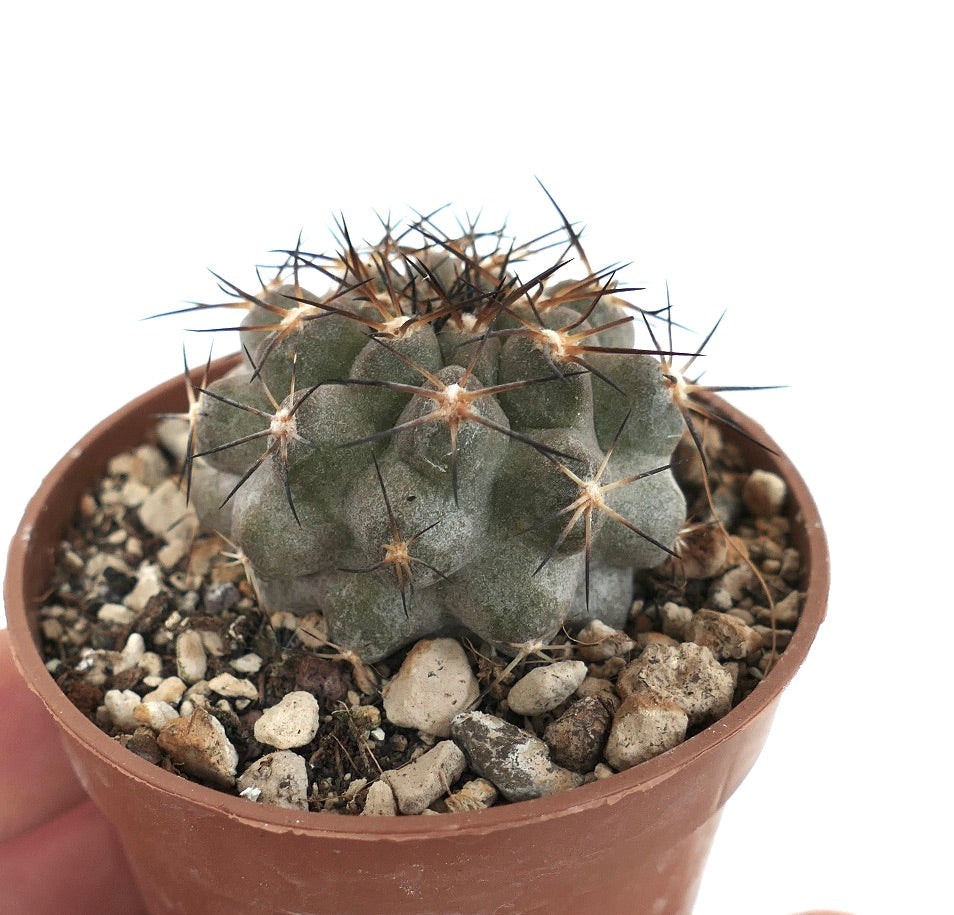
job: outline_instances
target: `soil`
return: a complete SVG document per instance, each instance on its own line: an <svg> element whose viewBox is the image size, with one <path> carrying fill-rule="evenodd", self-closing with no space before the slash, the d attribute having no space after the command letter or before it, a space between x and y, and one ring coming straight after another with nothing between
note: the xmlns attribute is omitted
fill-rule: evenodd
<svg viewBox="0 0 954 915"><path fill-rule="evenodd" d="M82 498L74 524L60 545L41 619L44 659L59 685L84 715L133 752L181 776L212 784L212 779L191 773L159 745L165 722L133 720L116 712L117 695L133 710L136 702L184 673L175 648L182 632L199 633L206 670L186 678L186 693L170 701L179 716L202 708L220 723L237 756L238 774L276 749L255 739L255 721L290 692L303 691L316 697L320 711L317 733L307 744L292 749L306 761L307 791L299 804L311 810L360 815L382 772L399 769L431 750L442 738L392 724L385 713L381 687L397 674L410 647L370 666L329 643L320 612L303 618L262 609L232 546L214 533L194 531L187 521L159 531L143 522L143 504L175 478L171 460L150 443L114 459L97 487ZM579 636L580 625L564 630L539 651L515 660L468 636L459 638L481 692L472 708L498 717L547 742L554 758L573 756L565 728L547 728L570 710L584 721L582 696L598 698L605 727L586 730L599 732L577 783L613 775L602 749L625 698L617 688L625 671L651 644L677 646L687 635L709 646L734 683L733 704L748 696L775 662L797 625L801 563L789 540L789 523L778 503L778 479L754 479L733 449L712 429L706 436L711 498L725 524L713 522L699 460L688 441L679 446L675 466L692 518L676 546L678 557L638 576L631 610L624 631L599 635L603 651ZM584 660L589 678L575 694L547 712L531 716L514 714L507 701L511 687L530 671L552 661ZM470 765L424 811L438 813L473 806L507 803ZM712 613L736 619L740 650L709 639L703 621L724 621ZM246 696L217 693L208 683L226 672L255 686ZM687 738L712 722L691 723ZM233 780L221 790L240 793Z"/></svg>

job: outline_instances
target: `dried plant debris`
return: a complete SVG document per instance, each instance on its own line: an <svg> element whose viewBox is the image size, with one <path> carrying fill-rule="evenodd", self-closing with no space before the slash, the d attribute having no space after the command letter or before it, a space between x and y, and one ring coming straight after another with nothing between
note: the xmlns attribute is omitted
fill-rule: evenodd
<svg viewBox="0 0 954 915"><path fill-rule="evenodd" d="M590 621L563 630L547 644L524 645L509 655L463 631L439 633L371 665L330 643L320 608L305 616L262 609L242 558L224 538L200 531L168 458L152 443L114 458L96 491L83 496L74 525L62 543L40 624L47 666L76 707L130 751L172 772L258 803L341 814L404 815L465 811L537 797L610 775L664 752L709 725L755 688L792 636L800 610L800 557L789 540L785 485L774 473L747 470L740 457L703 418L681 444L675 465L692 517L662 564L637 576L629 619L619 628L601 621L598 596L591 597ZM712 520L712 503L730 523ZM705 468L697 444L705 438Z"/></svg>

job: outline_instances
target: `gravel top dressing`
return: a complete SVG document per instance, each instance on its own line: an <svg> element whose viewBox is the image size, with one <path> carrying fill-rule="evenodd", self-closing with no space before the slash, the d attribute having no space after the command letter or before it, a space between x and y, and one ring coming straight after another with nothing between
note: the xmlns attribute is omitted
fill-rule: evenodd
<svg viewBox="0 0 954 915"><path fill-rule="evenodd" d="M153 443L115 457L96 490L84 495L73 527L62 542L41 619L44 657L59 685L81 711L129 750L172 772L258 803L330 813L366 815L436 814L475 809L547 795L615 774L672 748L712 723L753 690L787 644L800 615L800 556L789 543L784 481L765 470L749 472L712 427L706 430L712 498L726 526L704 520L686 524L671 556L660 567L637 575L630 616L621 630L601 623L598 597L590 601L591 622L561 630L544 644L530 644L508 656L459 631L421 640L370 666L329 642L320 607L302 617L259 605L241 556L223 537L201 530L168 454ZM699 461L690 442L681 443L673 464L694 520L711 518ZM170 453L182 453L174 419L159 427Z"/></svg>

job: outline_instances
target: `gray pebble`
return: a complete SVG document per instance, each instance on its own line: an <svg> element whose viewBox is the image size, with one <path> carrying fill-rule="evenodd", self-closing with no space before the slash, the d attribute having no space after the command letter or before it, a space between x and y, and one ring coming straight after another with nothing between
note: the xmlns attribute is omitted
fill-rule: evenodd
<svg viewBox="0 0 954 915"><path fill-rule="evenodd" d="M480 712L468 712L457 716L452 725L452 736L464 749L473 769L493 783L509 801L526 800L555 793L582 784L582 776L552 763L547 745L529 733L495 716Z"/></svg>

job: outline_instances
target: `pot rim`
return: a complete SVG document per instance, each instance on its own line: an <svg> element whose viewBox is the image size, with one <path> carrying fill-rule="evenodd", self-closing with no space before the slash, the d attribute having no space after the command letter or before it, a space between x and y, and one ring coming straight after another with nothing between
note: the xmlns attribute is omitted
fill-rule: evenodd
<svg viewBox="0 0 954 915"><path fill-rule="evenodd" d="M9 548L3 595L15 662L29 686L63 728L105 762L150 789L168 795L179 795L203 810L216 812L264 830L379 840L418 839L424 835L481 834L509 828L531 820L559 818L583 808L611 806L630 794L646 791L697 759L712 752L720 743L775 702L801 665L826 614L830 575L827 543L816 505L806 485L792 463L760 425L719 398L712 398L722 412L775 453L739 441L752 465L776 472L787 481L791 518L803 528L802 561L807 574L799 588L806 594L799 622L788 645L764 680L743 700L718 721L671 750L630 769L580 787L541 798L470 812L444 814L439 817L361 817L294 811L252 802L202 785L166 771L118 745L70 702L46 669L30 630L27 613L39 602L36 595L25 594L24 570L31 555L34 529L40 526L47 506L80 457L129 417L153 414L155 401L183 396L183 376L175 377L144 393L96 425L51 470L28 505ZM230 369L240 357L237 353L213 362L212 377Z"/></svg>

